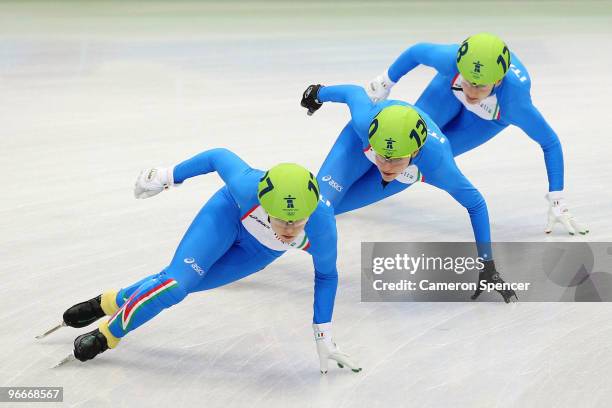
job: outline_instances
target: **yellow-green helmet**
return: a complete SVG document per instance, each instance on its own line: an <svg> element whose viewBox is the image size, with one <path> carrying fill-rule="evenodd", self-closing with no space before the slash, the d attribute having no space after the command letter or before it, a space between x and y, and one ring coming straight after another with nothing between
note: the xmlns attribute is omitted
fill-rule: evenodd
<svg viewBox="0 0 612 408"><path fill-rule="evenodd" d="M317 207L319 199L319 188L315 177L306 169L299 165L291 163L282 163L273 167L266 172L260 180L258 187L258 198L260 203L263 208L270 216L289 222L304 219L310 216Z"/></svg>
<svg viewBox="0 0 612 408"><path fill-rule="evenodd" d="M504 42L497 36L487 33L480 33L467 38L461 45L457 53L457 66L459 71L464 79L469 82L476 85L486 85L493 84L502 79L508 70L511 62L510 51Z"/></svg>
<svg viewBox="0 0 612 408"><path fill-rule="evenodd" d="M401 105L391 105L381 110L371 122L369 130L369 139L370 145L376 153L388 159L409 157L422 147L427 137L427 127L425 122L419 113L412 107Z"/></svg>

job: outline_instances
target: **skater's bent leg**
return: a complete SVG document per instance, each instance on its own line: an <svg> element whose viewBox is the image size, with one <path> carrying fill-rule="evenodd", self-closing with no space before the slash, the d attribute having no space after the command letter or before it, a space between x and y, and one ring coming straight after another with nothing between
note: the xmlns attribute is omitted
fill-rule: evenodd
<svg viewBox="0 0 612 408"><path fill-rule="evenodd" d="M116 295L115 301L119 308L123 306L124 304L133 294L141 285L150 280L153 279L159 275L159 272L146 277L130 285L119 290Z"/></svg>
<svg viewBox="0 0 612 408"><path fill-rule="evenodd" d="M366 174L356 181L346 193L343 199L335 208L336 215L361 208L403 191L411 185L409 184L401 183L397 181L393 181L385 186L382 183L382 178L377 167L372 165Z"/></svg>
<svg viewBox="0 0 612 408"><path fill-rule="evenodd" d="M203 256L198 259L194 259L196 264L202 268L209 267L234 243L238 229L239 210L224 188L215 193L199 212L182 239L172 260L193 257L193 252L198 250ZM160 274L156 273L140 280L122 289L117 293L116 302L120 308L143 283L155 278Z"/></svg>
<svg viewBox="0 0 612 408"><path fill-rule="evenodd" d="M237 281L263 269L284 253L265 249L255 249L247 242L241 241L230 248L210 269L205 279L201 280L194 291L201 291L216 288Z"/></svg>
<svg viewBox="0 0 612 408"><path fill-rule="evenodd" d="M109 330L114 337L120 338L150 320L164 309L168 308L182 301L196 285L200 277L192 276L196 273L187 266L174 269L170 267L141 284L119 310L108 321Z"/></svg>
<svg viewBox="0 0 612 408"><path fill-rule="evenodd" d="M260 251L249 249L248 243L242 242L236 243L211 266L207 270L205 275L196 278L197 274L192 265L176 258L167 269L146 282L139 288L135 292L117 314L109 320L109 329L113 336L119 338L150 320L164 309L180 302L189 293L215 288L243 278L262 269L277 258L283 252L267 250Z"/></svg>
<svg viewBox="0 0 612 408"><path fill-rule="evenodd" d="M166 270L159 274L146 278L140 287L136 289L120 311L108 321L103 321L98 329L75 338L74 356L81 361L89 360L108 349L116 347L123 335L145 323L165 308L179 302L190 292L211 289L237 280L245 277L264 268L284 252L270 250L262 246L251 237L246 236L246 231L241 230L237 240L228 251L219 258L213 265L209 267L206 274L200 279L193 279L195 270L190 270L194 264L182 262L176 258Z"/></svg>
<svg viewBox="0 0 612 408"><path fill-rule="evenodd" d="M121 307L109 321L109 329L113 336L119 338L150 320L164 309L178 303L194 290L210 269L236 241L239 225L239 209L225 189L221 189L209 200L196 217L181 241L169 266L160 273L148 277L120 291L117 296L118 303L122 302Z"/></svg>
<svg viewBox="0 0 612 408"><path fill-rule="evenodd" d="M240 226L240 209L228 191L226 186L215 193L198 214L192 223L179 244L171 263L182 262L193 259L205 272L232 246L236 239Z"/></svg>
<svg viewBox="0 0 612 408"><path fill-rule="evenodd" d="M362 145L358 136L353 129L352 122L349 122L342 131L338 137L322 165L318 173L317 177L322 197L327 200L334 206L342 200L345 193L355 181L365 173L372 164L364 155Z"/></svg>

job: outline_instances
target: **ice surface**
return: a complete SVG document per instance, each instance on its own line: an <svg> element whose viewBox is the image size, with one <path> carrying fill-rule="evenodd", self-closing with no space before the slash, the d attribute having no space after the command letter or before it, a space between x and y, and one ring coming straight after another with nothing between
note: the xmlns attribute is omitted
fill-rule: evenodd
<svg viewBox="0 0 612 408"><path fill-rule="evenodd" d="M232 149L255 167L265 168L279 161L296 161L316 171L348 117L345 107L328 105L309 118L298 104L301 93L308 84L363 83L384 70L405 47L418 41L457 42L477 31L494 31L504 38L531 71L533 100L559 134L565 154L567 200L576 217L592 229L588 237L570 237L559 230L544 236L547 182L540 148L518 129L508 129L491 142L457 159L460 167L487 198L495 241L611 240L612 214L610 115L612 15L610 2L401 3L288 3L280 2L219 4L207 2L3 2L0 6L0 168L2 179L0 217L0 386L64 386L65 406L280 407L608 407L610 398L612 306L608 304L404 304L360 303L360 241L470 241L472 234L466 213L446 194L423 184L379 204L338 218L340 283L334 318L335 337L340 346L359 360L365 369L359 374L334 368L321 377L311 330L312 270L308 255L290 253L265 270L228 287L194 295L126 338L119 347L86 364L78 363L50 370L69 350L79 330L66 328L37 343L33 337L57 322L65 308L109 288L123 286L164 267L193 216L221 181L214 175L204 176L147 201L134 200L132 184L142 167L175 163L208 148L222 146ZM413 102L434 72L421 66L394 88L392 96Z"/></svg>

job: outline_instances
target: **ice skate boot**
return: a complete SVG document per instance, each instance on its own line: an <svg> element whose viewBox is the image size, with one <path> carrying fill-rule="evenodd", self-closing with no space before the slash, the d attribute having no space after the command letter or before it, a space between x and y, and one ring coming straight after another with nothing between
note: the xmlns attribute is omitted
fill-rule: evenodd
<svg viewBox="0 0 612 408"><path fill-rule="evenodd" d="M74 340L74 349L73 353L75 358L81 361L86 361L92 359L110 348L115 348L120 339L113 336L109 331L107 321L100 324L99 328L79 336Z"/></svg>
<svg viewBox="0 0 612 408"><path fill-rule="evenodd" d="M118 309L116 302L117 291L111 290L87 301L76 304L69 308L64 312L62 322L40 335L36 336L37 339L41 339L61 328L68 326L76 328L81 328L89 325L104 316L109 316L114 314Z"/></svg>

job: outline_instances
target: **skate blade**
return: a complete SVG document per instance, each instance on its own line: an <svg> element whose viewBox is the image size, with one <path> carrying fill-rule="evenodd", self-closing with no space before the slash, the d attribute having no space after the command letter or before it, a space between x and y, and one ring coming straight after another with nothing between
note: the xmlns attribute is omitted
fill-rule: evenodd
<svg viewBox="0 0 612 408"><path fill-rule="evenodd" d="M56 368L66 364L72 361L75 361L76 359L76 358L73 353L71 353L54 366L50 368Z"/></svg>
<svg viewBox="0 0 612 408"><path fill-rule="evenodd" d="M63 327L65 327L67 326L65 322L62 321L61 323L48 330L42 334L35 336L36 339L40 339L44 338L50 334L58 330Z"/></svg>

